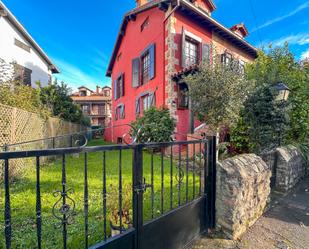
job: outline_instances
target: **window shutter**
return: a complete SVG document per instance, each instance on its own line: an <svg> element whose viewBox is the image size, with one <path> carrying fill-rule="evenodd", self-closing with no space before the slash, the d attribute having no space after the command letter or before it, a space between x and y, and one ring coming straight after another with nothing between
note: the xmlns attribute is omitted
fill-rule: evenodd
<svg viewBox="0 0 309 249"><path fill-rule="evenodd" d="M120 77L120 92L119 97L125 96L124 95L124 74L122 73Z"/></svg>
<svg viewBox="0 0 309 249"><path fill-rule="evenodd" d="M116 106L115 113L115 120L118 120L118 108Z"/></svg>
<svg viewBox="0 0 309 249"><path fill-rule="evenodd" d="M210 48L209 44L205 43L203 44L202 45L202 61L205 63L210 64Z"/></svg>
<svg viewBox="0 0 309 249"><path fill-rule="evenodd" d="M186 29L182 28L182 55L181 64L184 69L186 66L185 59L186 61L185 51L185 47L186 41L185 37L186 38L185 34L185 30Z"/></svg>
<svg viewBox="0 0 309 249"><path fill-rule="evenodd" d="M116 101L117 97L117 80L114 80L114 98Z"/></svg>
<svg viewBox="0 0 309 249"><path fill-rule="evenodd" d="M149 102L150 106L155 106L155 92L151 93L150 92L149 98Z"/></svg>
<svg viewBox="0 0 309 249"><path fill-rule="evenodd" d="M226 54L221 54L221 63L224 64L226 63Z"/></svg>
<svg viewBox="0 0 309 249"><path fill-rule="evenodd" d="M125 117L125 105L122 105L121 108L121 118L124 119Z"/></svg>
<svg viewBox="0 0 309 249"><path fill-rule="evenodd" d="M136 58L132 60L132 86L134 87L138 87L140 84L140 58Z"/></svg>
<svg viewBox="0 0 309 249"><path fill-rule="evenodd" d="M149 80L153 79L155 76L155 44L152 44L149 48L149 57L150 61L149 76Z"/></svg>
<svg viewBox="0 0 309 249"><path fill-rule="evenodd" d="M137 98L135 102L135 107L136 115L137 117L140 113L140 98Z"/></svg>

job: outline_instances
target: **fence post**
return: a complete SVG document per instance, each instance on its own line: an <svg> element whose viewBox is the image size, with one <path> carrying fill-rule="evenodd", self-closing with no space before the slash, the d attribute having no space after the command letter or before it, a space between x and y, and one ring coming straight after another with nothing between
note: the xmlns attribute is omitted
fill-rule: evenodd
<svg viewBox="0 0 309 249"><path fill-rule="evenodd" d="M9 160L7 159L5 159L4 164L4 180L5 198L4 196L5 201L4 216L5 220L4 221L5 241L6 245L6 249L10 249L11 247L11 237L12 233L11 222L11 205L10 200L9 173ZM4 150L5 152L8 151L8 146L6 143L4 146Z"/></svg>
<svg viewBox="0 0 309 249"><path fill-rule="evenodd" d="M133 226L135 229L135 249L140 249L140 242L141 234L143 223L143 191L139 191L141 186L143 182L143 147L140 143L134 148L133 157L133 190Z"/></svg>
<svg viewBox="0 0 309 249"><path fill-rule="evenodd" d="M206 180L207 206L208 213L207 218L208 228L214 228L215 226L215 212L216 190L216 137L209 137L208 141L207 150L207 173Z"/></svg>

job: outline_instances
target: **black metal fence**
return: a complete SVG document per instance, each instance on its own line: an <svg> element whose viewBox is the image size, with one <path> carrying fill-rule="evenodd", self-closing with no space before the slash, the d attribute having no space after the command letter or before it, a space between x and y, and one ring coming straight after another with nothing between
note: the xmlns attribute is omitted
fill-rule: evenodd
<svg viewBox="0 0 309 249"><path fill-rule="evenodd" d="M215 176L215 140L212 136L204 140L126 145L110 145L104 146L6 152L0 154L0 160L4 166L3 200L0 204L4 214L4 233L1 244L7 248L86 248L90 246L96 248L166 248L160 245L161 231L169 239L171 244L167 248L179 248L179 243L185 244L197 234L204 231L214 226ZM25 205L19 206L13 202L18 198L13 194L19 182L10 183L9 178L10 161L21 158L35 158L35 171L34 182L32 191L22 187L18 190L33 194L35 210ZM195 230L188 226L188 236L182 236L180 240L174 240L178 237L167 228L161 227L161 222L167 222L171 226L175 225L175 229L179 229L178 222L186 216L181 212L191 213L197 219L187 218L181 222L191 222ZM53 165L45 166L41 164L42 157L57 156L62 159ZM32 215L35 219L28 230L29 224L20 222L24 219L29 219L28 215ZM46 172L50 167L54 167L51 178ZM147 239L150 232L158 234L152 239ZM52 184L48 183L44 176L52 179ZM181 224L184 230L187 224Z"/></svg>
<svg viewBox="0 0 309 249"><path fill-rule="evenodd" d="M90 131L85 131L77 133L51 137L33 140L27 141L11 144L7 144L0 147L0 151L16 151L40 149L53 149L58 148L77 147L81 147L86 145L88 140L91 136L91 134L96 131L88 130Z"/></svg>

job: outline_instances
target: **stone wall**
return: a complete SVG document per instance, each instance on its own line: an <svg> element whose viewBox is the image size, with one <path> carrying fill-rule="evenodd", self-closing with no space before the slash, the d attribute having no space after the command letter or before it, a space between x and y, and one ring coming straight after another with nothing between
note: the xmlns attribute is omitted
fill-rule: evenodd
<svg viewBox="0 0 309 249"><path fill-rule="evenodd" d="M277 148L273 150L262 155L263 159L272 170L272 176L273 186L274 190L281 192L287 192L297 184L305 175L305 165L302 159L301 154L295 146L287 146L283 147Z"/></svg>
<svg viewBox="0 0 309 249"><path fill-rule="evenodd" d="M259 157L253 154L246 154L227 159L217 164L216 217L216 227L220 230L230 239L237 239L251 226L255 223L258 218L262 215L267 203L270 192L270 180L271 172L266 163Z"/></svg>

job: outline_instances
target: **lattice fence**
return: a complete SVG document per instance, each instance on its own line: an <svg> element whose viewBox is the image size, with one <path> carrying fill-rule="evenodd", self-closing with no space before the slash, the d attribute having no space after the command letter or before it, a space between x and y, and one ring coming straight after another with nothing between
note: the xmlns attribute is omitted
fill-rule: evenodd
<svg viewBox="0 0 309 249"><path fill-rule="evenodd" d="M0 146L7 144L13 144L33 140L64 135L78 133L87 129L79 124L75 124L61 120L57 118L52 118L44 119L37 114L28 112L20 109L0 104ZM9 150L20 150L43 149L51 148L52 146L51 140L47 140L39 142L31 143L13 147ZM10 164L10 175L13 177L22 173L23 169L32 163L31 161L21 160L16 160ZM67 141L58 139L56 147L64 147L68 146ZM0 168L0 174L2 177L2 167Z"/></svg>

